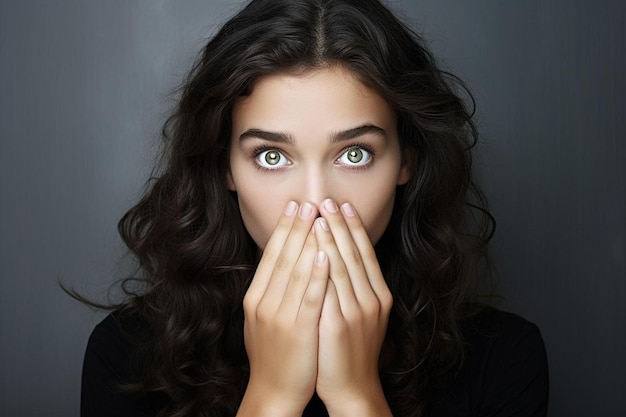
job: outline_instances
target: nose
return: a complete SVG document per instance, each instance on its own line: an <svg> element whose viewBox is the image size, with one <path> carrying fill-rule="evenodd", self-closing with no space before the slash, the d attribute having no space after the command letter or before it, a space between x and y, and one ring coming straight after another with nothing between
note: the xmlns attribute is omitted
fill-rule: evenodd
<svg viewBox="0 0 626 417"><path fill-rule="evenodd" d="M316 169L311 169L303 173L302 181L300 181L301 186L299 199L301 203L308 202L315 204L317 208L323 200L331 196L331 190L332 184L330 179L322 170Z"/></svg>

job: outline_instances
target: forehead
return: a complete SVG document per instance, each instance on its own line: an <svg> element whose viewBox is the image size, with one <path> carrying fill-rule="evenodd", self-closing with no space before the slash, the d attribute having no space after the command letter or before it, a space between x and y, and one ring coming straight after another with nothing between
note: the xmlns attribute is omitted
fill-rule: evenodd
<svg viewBox="0 0 626 417"><path fill-rule="evenodd" d="M233 111L233 130L255 127L284 130L319 130L325 128L331 130L340 130L355 124L395 124L395 113L385 100L373 89L365 85L350 71L341 67L330 67L311 71L301 74L278 73L260 78L255 84L250 95L240 98L235 104Z"/></svg>

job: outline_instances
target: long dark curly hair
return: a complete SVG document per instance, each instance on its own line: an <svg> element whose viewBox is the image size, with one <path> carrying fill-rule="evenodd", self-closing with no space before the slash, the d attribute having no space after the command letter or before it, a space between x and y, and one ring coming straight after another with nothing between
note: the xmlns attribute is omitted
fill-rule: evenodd
<svg viewBox="0 0 626 417"><path fill-rule="evenodd" d="M377 91L397 113L400 146L410 155L412 171L410 182L398 188L391 222L375 248L394 301L380 363L381 380L394 416L418 416L434 391L452 377L462 363L464 350L460 327L474 298L493 224L483 197L471 178L471 150L478 136L472 120L474 103L459 79L439 69L423 41L377 0L253 0L221 28L205 47L181 89L179 105L164 126L163 164L150 182L143 198L119 221L119 233L140 264L138 279L146 285L141 292L130 291L120 310L139 315L149 330L143 340L144 374L132 390L161 393L167 401L161 416L234 416L243 395L249 374L243 338L243 298L258 262L258 249L242 224L236 196L226 186L231 130L231 111L237 98L249 94L258 78L279 72L299 73L335 65L351 70L363 83Z"/></svg>

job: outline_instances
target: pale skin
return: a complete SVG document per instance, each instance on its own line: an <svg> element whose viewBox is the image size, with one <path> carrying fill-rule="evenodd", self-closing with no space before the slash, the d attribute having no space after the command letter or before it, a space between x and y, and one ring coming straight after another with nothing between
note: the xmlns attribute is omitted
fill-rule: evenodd
<svg viewBox="0 0 626 417"><path fill-rule="evenodd" d="M402 153L397 136L395 113L382 97L359 81L351 72L338 67L331 67L300 74L277 74L262 78L255 85L250 95L239 100L234 107L228 187L237 193L243 222L263 254L244 301L244 339L250 363L250 379L237 416L300 416L316 390L332 417L351 416L391 416L382 390L378 369L378 361L393 300L380 269L373 247L384 231L391 216L396 187L409 181L408 165Z"/></svg>

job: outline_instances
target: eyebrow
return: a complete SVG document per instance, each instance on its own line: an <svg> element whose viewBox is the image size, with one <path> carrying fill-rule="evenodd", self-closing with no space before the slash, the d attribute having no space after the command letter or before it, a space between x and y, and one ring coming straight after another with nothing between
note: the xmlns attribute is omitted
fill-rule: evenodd
<svg viewBox="0 0 626 417"><path fill-rule="evenodd" d="M352 139L368 134L373 134L381 137L385 140L387 136L385 130L380 127L370 124L364 125L349 129L344 131L336 132L331 135L331 143L333 143Z"/></svg>
<svg viewBox="0 0 626 417"><path fill-rule="evenodd" d="M257 128L253 128L245 131L239 137L240 141L250 138L257 138L273 142L283 143L287 143L291 144L294 143L294 139L292 135L286 133L265 131Z"/></svg>
<svg viewBox="0 0 626 417"><path fill-rule="evenodd" d="M334 143L352 139L368 134L373 134L382 137L384 140L387 136L385 130L380 127L370 124L367 124L346 130L332 133L330 137L330 142ZM266 131L256 128L251 128L242 133L239 137L239 141L251 138L257 138L273 142L293 144L295 142L294 137L290 134L282 132L276 132Z"/></svg>

